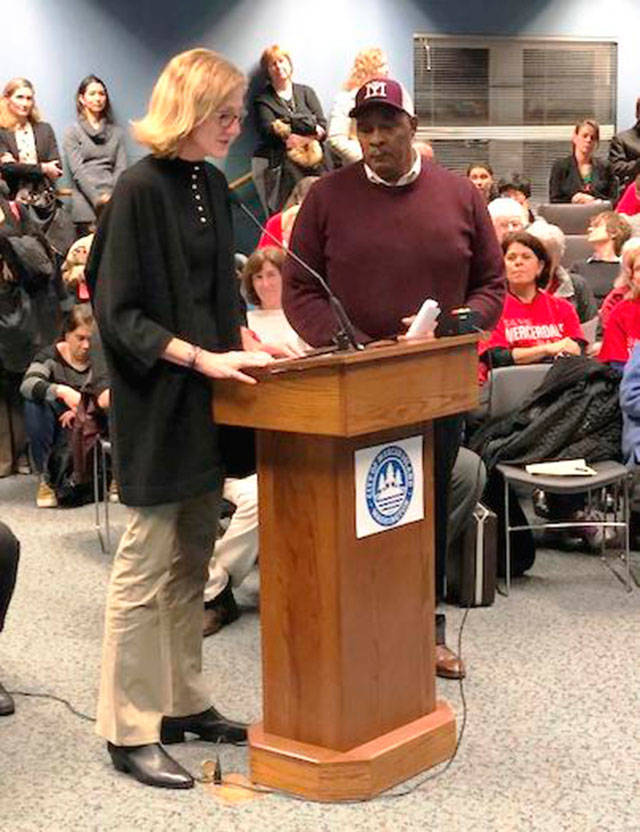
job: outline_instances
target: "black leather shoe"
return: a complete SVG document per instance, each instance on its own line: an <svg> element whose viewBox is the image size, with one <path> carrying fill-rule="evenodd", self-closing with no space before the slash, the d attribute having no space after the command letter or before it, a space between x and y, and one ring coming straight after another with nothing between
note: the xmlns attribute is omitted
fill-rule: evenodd
<svg viewBox="0 0 640 832"><path fill-rule="evenodd" d="M108 742L107 747L115 769L130 774L139 781L148 785L163 788L186 789L194 787L194 780L188 772L181 766L157 743L134 746L117 746Z"/></svg>
<svg viewBox="0 0 640 832"><path fill-rule="evenodd" d="M13 714L15 710L15 706L13 698L6 690L0 682L0 716L4 716Z"/></svg>
<svg viewBox="0 0 640 832"><path fill-rule="evenodd" d="M205 741L244 744L247 740L247 724L226 719L212 707L202 713L183 717L163 717L161 725L161 743L170 744L185 741L185 733L195 734Z"/></svg>
<svg viewBox="0 0 640 832"><path fill-rule="evenodd" d="M204 607L203 638L216 633L223 627L238 619L240 612L233 594L230 580L220 594L210 601L205 602Z"/></svg>

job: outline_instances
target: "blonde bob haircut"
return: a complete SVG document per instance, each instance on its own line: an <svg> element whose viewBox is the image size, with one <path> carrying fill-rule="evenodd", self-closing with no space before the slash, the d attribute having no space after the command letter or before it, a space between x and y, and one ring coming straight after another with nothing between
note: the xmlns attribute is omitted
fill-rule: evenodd
<svg viewBox="0 0 640 832"><path fill-rule="evenodd" d="M636 286L633 279L633 271L636 261L640 256L640 237L632 237L623 244L621 258L621 266L619 274L614 283L614 287L618 289L627 289L623 299L629 299L634 300L640 297L640 287Z"/></svg>
<svg viewBox="0 0 640 832"><path fill-rule="evenodd" d="M273 62L283 57L287 60L292 71L293 71L293 64L289 52L277 44L274 44L264 49L260 59L260 66L264 73L270 76L270 67Z"/></svg>
<svg viewBox="0 0 640 832"><path fill-rule="evenodd" d="M350 90L357 89L368 81L374 78L381 77L380 71L389 64L385 53L380 47L372 47L360 51L356 56L349 76L344 85L344 90Z"/></svg>
<svg viewBox="0 0 640 832"><path fill-rule="evenodd" d="M177 155L179 143L208 118L237 90L246 88L246 78L236 67L220 55L208 49L197 48L179 54L172 58L163 70L153 89L147 113L141 120L132 122L133 134L137 141L148 147L155 156L172 158Z"/></svg>
<svg viewBox="0 0 640 832"><path fill-rule="evenodd" d="M18 122L14 115L10 112L8 101L11 96L19 89L23 87L30 89L33 94L33 105L27 120L33 124L41 121L40 115L35 103L35 91L33 85L28 79L21 77L16 77L7 82L3 90L0 100L0 128L13 130L16 126Z"/></svg>

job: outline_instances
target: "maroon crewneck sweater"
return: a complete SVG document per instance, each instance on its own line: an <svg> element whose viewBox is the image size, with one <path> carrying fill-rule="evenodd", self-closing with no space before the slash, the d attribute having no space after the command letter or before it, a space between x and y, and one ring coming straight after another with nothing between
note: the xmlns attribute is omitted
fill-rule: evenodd
<svg viewBox="0 0 640 832"><path fill-rule="evenodd" d="M355 325L358 339L364 342L404 332L401 318L415 314L428 296L438 301L443 312L465 305L479 312L481 328L491 329L500 318L506 289L502 252L480 193L467 179L423 159L421 173L413 183L398 187L377 186L368 181L361 161L321 178L311 189L296 218L290 248L326 279ZM324 291L302 267L288 257L283 268L283 305L287 318L305 341L314 346L330 344L337 327Z"/></svg>

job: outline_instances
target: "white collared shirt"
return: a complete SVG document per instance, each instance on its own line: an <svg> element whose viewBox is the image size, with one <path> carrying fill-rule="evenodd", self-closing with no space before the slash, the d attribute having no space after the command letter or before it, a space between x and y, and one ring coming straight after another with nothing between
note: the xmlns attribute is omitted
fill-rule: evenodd
<svg viewBox="0 0 640 832"><path fill-rule="evenodd" d="M389 187L399 187L409 184L417 179L421 171L421 155L414 148L413 152L414 156L414 160L411 168L396 181L392 182L387 181L378 176L365 162L364 167L365 173L368 179L372 184L383 185Z"/></svg>

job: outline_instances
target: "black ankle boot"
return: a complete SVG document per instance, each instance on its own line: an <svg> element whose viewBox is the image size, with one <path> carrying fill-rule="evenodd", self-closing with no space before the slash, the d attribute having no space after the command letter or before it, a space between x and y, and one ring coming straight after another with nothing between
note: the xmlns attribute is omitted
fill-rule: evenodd
<svg viewBox="0 0 640 832"><path fill-rule="evenodd" d="M181 766L157 743L134 746L116 746L108 741L107 746L115 770L130 774L136 779L145 784L156 787L178 789L185 789L194 787L194 781L190 774Z"/></svg>
<svg viewBox="0 0 640 832"><path fill-rule="evenodd" d="M239 744L247 743L247 724L226 719L212 707L201 713L183 717L163 717L161 725L161 742L167 744L185 741L185 733L195 734L205 741Z"/></svg>
<svg viewBox="0 0 640 832"><path fill-rule="evenodd" d="M0 682L0 716L4 716L13 714L15 710L15 706L13 698L6 690Z"/></svg>

